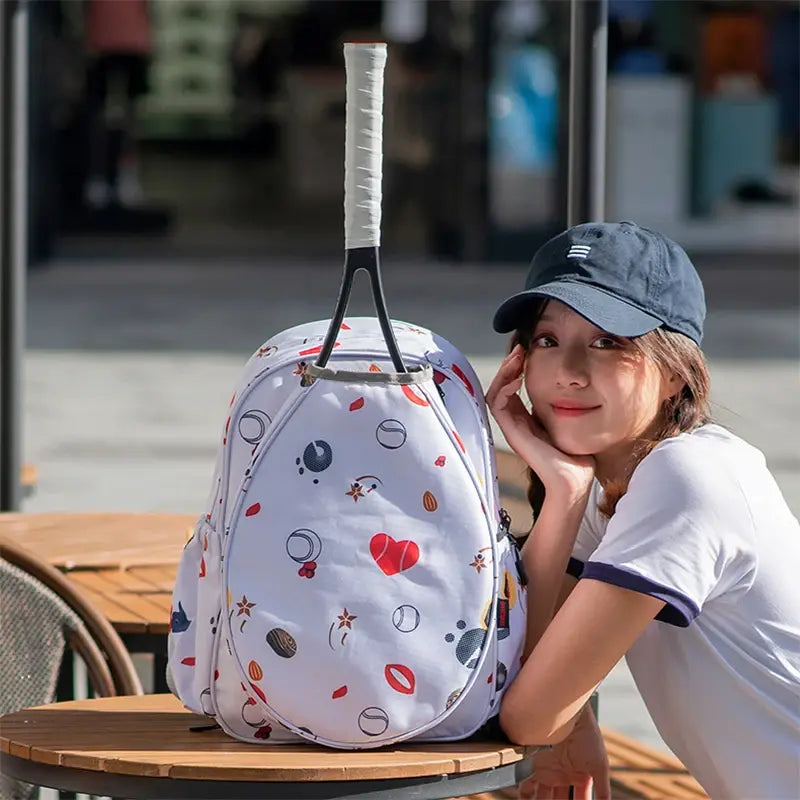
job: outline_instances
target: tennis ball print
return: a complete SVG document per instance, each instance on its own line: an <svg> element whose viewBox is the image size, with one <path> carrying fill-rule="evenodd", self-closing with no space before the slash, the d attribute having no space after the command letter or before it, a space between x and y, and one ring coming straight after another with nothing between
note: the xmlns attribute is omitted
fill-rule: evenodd
<svg viewBox="0 0 800 800"><path fill-rule="evenodd" d="M361 731L368 736L380 736L387 730L389 723L389 719L387 713L382 709L378 707L366 707L360 714L358 718L358 724Z"/></svg>
<svg viewBox="0 0 800 800"><path fill-rule="evenodd" d="M259 728L264 725L268 720L254 698L248 697L244 703L241 712L242 719L249 727Z"/></svg>
<svg viewBox="0 0 800 800"><path fill-rule="evenodd" d="M317 533L309 529L297 529L291 533L287 539L286 546L286 551L289 557L297 563L303 564L310 561L317 561L322 551L322 543L320 538Z"/></svg>
<svg viewBox="0 0 800 800"><path fill-rule="evenodd" d="M271 421L270 417L264 411L257 409L250 409L241 416L238 423L239 434L245 442L254 445L258 443L263 437Z"/></svg>
<svg viewBox="0 0 800 800"><path fill-rule="evenodd" d="M420 621L420 615L418 610L412 605L405 604L396 608L392 616L392 623L397 630L404 633L410 633L418 628Z"/></svg>
<svg viewBox="0 0 800 800"><path fill-rule="evenodd" d="M376 430L376 438L379 444L383 447L390 450L397 450L405 444L407 437L407 432L403 423L396 419L390 418L380 422Z"/></svg>

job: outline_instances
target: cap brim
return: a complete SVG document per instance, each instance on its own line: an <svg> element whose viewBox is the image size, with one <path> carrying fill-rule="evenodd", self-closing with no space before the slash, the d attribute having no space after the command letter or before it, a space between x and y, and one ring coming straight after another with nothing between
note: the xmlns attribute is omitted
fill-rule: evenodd
<svg viewBox="0 0 800 800"><path fill-rule="evenodd" d="M499 308L494 316L493 327L499 333L507 333L530 324L530 314L535 303L543 298L560 300L597 327L614 335L628 337L640 336L663 325L661 320L602 290L588 284L562 281L543 285L517 294L507 299Z"/></svg>

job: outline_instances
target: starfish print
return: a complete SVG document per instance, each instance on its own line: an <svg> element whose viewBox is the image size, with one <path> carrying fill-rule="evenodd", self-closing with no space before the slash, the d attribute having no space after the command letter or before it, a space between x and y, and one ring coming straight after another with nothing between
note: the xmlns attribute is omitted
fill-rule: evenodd
<svg viewBox="0 0 800 800"><path fill-rule="evenodd" d="M349 614L346 608L343 609L343 614L338 616L339 622L338 629L345 627L352 630L352 621L356 619L358 616Z"/></svg>
<svg viewBox="0 0 800 800"><path fill-rule="evenodd" d="M238 608L237 616L244 614L250 618L250 609L255 606L255 603L249 602L243 594L242 600L237 602L236 604Z"/></svg>
<svg viewBox="0 0 800 800"><path fill-rule="evenodd" d="M352 497L357 504L359 497L364 497L361 484L356 482L351 484L350 491L346 492L345 494Z"/></svg>
<svg viewBox="0 0 800 800"><path fill-rule="evenodd" d="M294 376L295 375L305 376L307 366L306 362L303 361L298 363L296 368L293 372Z"/></svg>
<svg viewBox="0 0 800 800"><path fill-rule="evenodd" d="M482 553L479 553L475 555L473 562L471 562L470 566L474 567L479 574L481 570L486 567L485 559Z"/></svg>

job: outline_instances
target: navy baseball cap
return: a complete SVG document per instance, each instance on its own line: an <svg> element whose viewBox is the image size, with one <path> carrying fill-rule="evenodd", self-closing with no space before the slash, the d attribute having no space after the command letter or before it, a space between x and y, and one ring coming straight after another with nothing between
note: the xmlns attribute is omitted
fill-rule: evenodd
<svg viewBox="0 0 800 800"><path fill-rule="evenodd" d="M703 286L695 268L685 251L664 235L626 221L615 223L588 223L572 227L551 239L536 252L523 290L504 301L494 316L493 327L498 333L506 333L528 324L532 306L542 298L559 300L600 328L617 336L636 337L662 326L685 335L700 345L706 311Z"/></svg>

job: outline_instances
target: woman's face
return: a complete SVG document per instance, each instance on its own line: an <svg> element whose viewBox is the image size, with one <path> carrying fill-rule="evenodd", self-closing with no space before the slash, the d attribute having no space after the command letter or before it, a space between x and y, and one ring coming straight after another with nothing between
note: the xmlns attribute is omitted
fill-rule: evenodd
<svg viewBox="0 0 800 800"><path fill-rule="evenodd" d="M552 439L554 445L569 455L595 455L599 472L612 479L625 467L637 439L650 431L656 421L662 402L680 388L676 376L665 376L655 363L625 339L609 335L560 302L553 300L547 303L534 331L526 361L525 385L535 412Z"/></svg>

